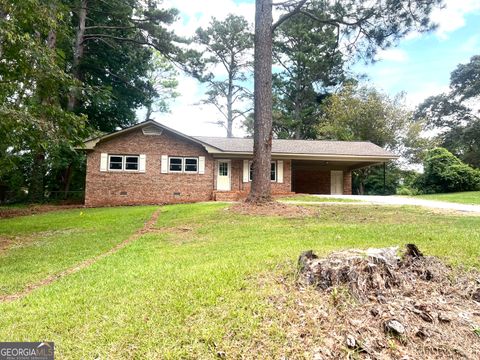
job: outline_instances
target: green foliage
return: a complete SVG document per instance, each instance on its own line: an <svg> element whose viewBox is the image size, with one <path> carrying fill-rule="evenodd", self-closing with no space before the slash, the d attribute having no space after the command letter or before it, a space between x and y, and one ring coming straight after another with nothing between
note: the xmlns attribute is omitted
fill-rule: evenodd
<svg viewBox="0 0 480 360"><path fill-rule="evenodd" d="M142 2L135 0L116 0L110 1L95 0L87 2L87 15L82 45L83 51L76 70L76 77L82 82L81 91L75 111L88 116L89 125L98 130L109 132L132 125L137 122L136 111L143 106L149 107L164 90L161 82L152 83L152 77L159 60L155 58L154 49L165 59L175 60L182 51L172 43L179 39L167 27L176 20L177 13L176 9L162 9L157 1ZM80 17L75 13L70 19L70 29L78 28ZM175 72L164 63L169 79L175 76ZM80 1L72 0L73 7L80 12ZM71 44L64 50L71 55ZM172 81L164 83L170 88Z"/></svg>
<svg viewBox="0 0 480 360"><path fill-rule="evenodd" d="M480 171L475 169L464 163L452 154L447 149L441 148L436 148L428 152L424 162L424 174L418 180L417 187L425 193L442 193L462 191L471 191L480 189Z"/></svg>
<svg viewBox="0 0 480 360"><path fill-rule="evenodd" d="M399 150L406 144L407 140L411 143L412 147L421 141L419 137L419 130L415 125L411 112L407 110L404 104L402 95L391 98L373 88L363 87L348 84L338 93L327 98L324 103L323 114L318 129L319 138L349 141L370 141L380 146L393 150Z"/></svg>
<svg viewBox="0 0 480 360"><path fill-rule="evenodd" d="M145 120L151 119L151 115L156 112L169 112L169 101L175 98L179 95L175 90L178 85L176 77L178 73L174 68L172 64L166 60L166 58L157 51L155 51L151 63L152 67L148 75L148 80L153 92L151 92L147 95Z"/></svg>
<svg viewBox="0 0 480 360"><path fill-rule="evenodd" d="M280 138L316 138L316 129L321 111L321 102L332 87L336 86L344 80L344 59L338 48L337 40L334 28L325 26L308 17L296 16L282 24L275 33L274 46L274 62L281 70L273 74L274 111L273 132Z"/></svg>
<svg viewBox="0 0 480 360"><path fill-rule="evenodd" d="M371 168L354 171L352 175L352 186L355 193L371 195L379 194L386 195L395 194L401 178L402 172L395 163L390 163L386 166L385 173L385 189L384 186L384 170L383 165L369 167ZM366 169L369 171L365 174Z"/></svg>
<svg viewBox="0 0 480 360"><path fill-rule="evenodd" d="M450 92L430 97L420 104L416 111L415 117L418 119L426 119L424 126L427 130L435 129L440 131L438 138L439 143L465 162L476 167L480 167L480 144L478 140L480 137L480 119L478 116L478 110L475 105L480 98L480 56L473 56L467 64L461 64L451 73L450 84Z"/></svg>
<svg viewBox="0 0 480 360"><path fill-rule="evenodd" d="M136 123L136 111L144 106L154 111L167 111L169 99L175 96L176 74L169 62L183 60L185 54L173 43L184 41L166 28L176 20L177 11L173 9L161 9L157 1L117 0L108 1L98 0L85 1L79 0L28 0L22 1L0 0L0 137L2 141L0 148L0 184L7 187L17 200L28 186L31 201L42 202L45 193L83 190L84 156L73 151L74 147L81 145L93 130L110 131ZM80 15L83 10L86 14L82 24ZM163 79L154 79L154 72ZM79 33L81 28L85 30L84 34Z"/></svg>
<svg viewBox="0 0 480 360"><path fill-rule="evenodd" d="M348 84L340 92L329 97L323 102L323 113L317 128L319 138L324 139L351 141L370 141L380 146L388 149L412 162L419 162L424 155L426 149L431 146L430 141L421 136L422 125L414 120L412 113L406 109L402 95L391 98L375 89ZM383 168L366 168L354 171L353 182L354 191L360 193L383 194ZM398 185L398 178L399 172L398 165L388 165L386 190L386 194L394 194Z"/></svg>

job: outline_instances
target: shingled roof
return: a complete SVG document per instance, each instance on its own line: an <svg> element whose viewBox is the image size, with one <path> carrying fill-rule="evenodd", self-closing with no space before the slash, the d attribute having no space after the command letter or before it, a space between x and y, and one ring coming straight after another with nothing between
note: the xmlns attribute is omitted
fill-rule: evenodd
<svg viewBox="0 0 480 360"><path fill-rule="evenodd" d="M346 158L350 157L355 158L361 158L365 161L381 161L398 158L399 157L370 142L342 141L306 140L292 140L274 139L272 146L272 155L281 156L288 155L294 158L326 158L339 157ZM179 136L202 145L210 153L237 154L248 155L253 154L253 139L243 138L210 137L200 136L189 136L152 120L148 120L125 129L93 138L86 141L83 149L88 150L92 150L96 145L100 141L115 137L134 130L142 128L146 131L153 127L166 130Z"/></svg>
<svg viewBox="0 0 480 360"><path fill-rule="evenodd" d="M272 154L292 154L301 155L305 154L318 155L330 155L363 156L397 158L394 154L370 142L344 141L305 140L292 140L274 139L272 145ZM230 153L253 153L253 139L241 138L208 137L200 136L195 136L194 138L213 147L217 148L223 152Z"/></svg>

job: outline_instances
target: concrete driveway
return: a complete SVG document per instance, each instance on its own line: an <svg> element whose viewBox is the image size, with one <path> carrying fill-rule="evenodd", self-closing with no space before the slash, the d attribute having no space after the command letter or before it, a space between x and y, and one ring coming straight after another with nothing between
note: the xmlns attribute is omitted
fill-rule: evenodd
<svg viewBox="0 0 480 360"><path fill-rule="evenodd" d="M448 210L471 213L480 214L480 205L471 205L441 201L427 200L417 198L398 196L388 196L366 195L313 195L323 198L329 198L336 199L340 198L344 199L359 200L367 204L403 205L420 206L435 209Z"/></svg>

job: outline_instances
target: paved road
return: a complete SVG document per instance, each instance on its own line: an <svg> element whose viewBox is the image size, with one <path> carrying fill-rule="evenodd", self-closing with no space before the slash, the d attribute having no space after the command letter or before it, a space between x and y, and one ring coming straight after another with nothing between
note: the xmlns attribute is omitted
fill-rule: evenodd
<svg viewBox="0 0 480 360"><path fill-rule="evenodd" d="M436 209L450 210L464 212L480 214L480 205L471 205L447 202L441 201L427 200L415 198L396 196L356 195L313 195L323 198L333 198L331 199L337 198L359 200L372 204L401 205L408 205L419 206Z"/></svg>

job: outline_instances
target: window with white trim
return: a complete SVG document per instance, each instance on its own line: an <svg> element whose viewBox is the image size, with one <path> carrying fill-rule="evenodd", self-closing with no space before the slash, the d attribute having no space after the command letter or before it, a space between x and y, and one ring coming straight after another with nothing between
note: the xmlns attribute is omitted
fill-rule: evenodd
<svg viewBox="0 0 480 360"><path fill-rule="evenodd" d="M272 161L271 164L271 168L270 173L271 181L274 182L277 180L277 165L276 161ZM249 162L249 181L251 182L253 179L253 162Z"/></svg>
<svg viewBox="0 0 480 360"><path fill-rule="evenodd" d="M109 155L108 160L108 169L112 171L139 171L139 155Z"/></svg>
<svg viewBox="0 0 480 360"><path fill-rule="evenodd" d="M169 157L169 172L182 172L183 170L183 158L179 157Z"/></svg>
<svg viewBox="0 0 480 360"><path fill-rule="evenodd" d="M184 161L184 171L187 173L196 173L198 170L198 158L185 158Z"/></svg>
<svg viewBox="0 0 480 360"><path fill-rule="evenodd" d="M125 171L138 171L139 167L139 156L125 156L125 168L124 166Z"/></svg>
<svg viewBox="0 0 480 360"><path fill-rule="evenodd" d="M275 161L272 161L271 164L271 181L275 182L277 179L277 165Z"/></svg>
<svg viewBox="0 0 480 360"><path fill-rule="evenodd" d="M123 156L113 155L109 155L109 170L119 170L119 171L123 170Z"/></svg>
<svg viewBox="0 0 480 360"><path fill-rule="evenodd" d="M169 172L198 173L199 167L199 159L195 157L169 157L169 163L168 161L169 167L168 165Z"/></svg>

